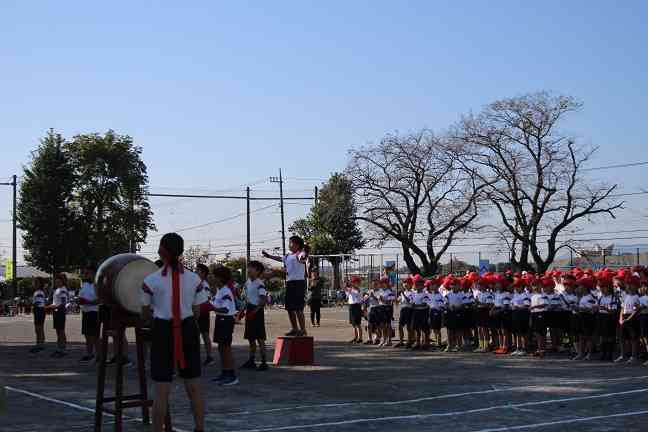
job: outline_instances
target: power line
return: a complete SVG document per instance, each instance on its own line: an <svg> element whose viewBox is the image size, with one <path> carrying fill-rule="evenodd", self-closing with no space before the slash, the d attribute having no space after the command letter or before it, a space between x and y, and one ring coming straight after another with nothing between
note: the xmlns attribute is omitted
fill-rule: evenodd
<svg viewBox="0 0 648 432"><path fill-rule="evenodd" d="M623 163L621 164L611 165L595 167L587 168L581 168L582 171L607 170L605 169L627 168L630 167L643 166L648 165L648 161L643 162Z"/></svg>

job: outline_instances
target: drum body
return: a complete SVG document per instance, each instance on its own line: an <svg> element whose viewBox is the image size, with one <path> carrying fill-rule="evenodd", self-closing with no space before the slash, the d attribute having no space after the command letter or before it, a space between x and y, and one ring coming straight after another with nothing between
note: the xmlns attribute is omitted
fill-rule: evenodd
<svg viewBox="0 0 648 432"><path fill-rule="evenodd" d="M136 254L126 253L113 256L102 263L97 272L95 284L100 302L111 307L117 307L126 312L139 315L141 311L141 297L143 281L149 275L159 269L151 260Z"/></svg>

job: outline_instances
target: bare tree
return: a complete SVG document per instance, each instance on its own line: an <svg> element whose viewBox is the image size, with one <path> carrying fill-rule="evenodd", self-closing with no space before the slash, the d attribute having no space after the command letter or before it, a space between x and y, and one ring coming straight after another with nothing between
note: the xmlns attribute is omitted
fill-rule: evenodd
<svg viewBox="0 0 648 432"><path fill-rule="evenodd" d="M380 244L391 239L400 243L405 263L412 272L432 275L438 272L440 260L452 243L456 234L470 231L477 217L477 201L484 186L479 183L482 179L470 172L460 162L463 146L440 139L429 131L425 130L417 133L404 136L387 135L378 144L351 150L346 174L351 179L358 208L358 219L364 222L370 229L369 241Z"/></svg>
<svg viewBox="0 0 648 432"><path fill-rule="evenodd" d="M465 165L471 167L487 187L485 191L501 220L516 244L515 261L522 269L532 269L531 260L537 271L545 271L551 264L560 250L569 244L558 239L562 232L576 222L598 215L614 216L614 211L622 207L623 202L615 202L610 198L617 185L597 184L585 177L584 168L596 150L576 144L575 140L560 131L558 127L565 116L581 108L581 104L572 97L554 96L546 91L515 98L500 100L489 105L478 115L466 115L452 131L453 138L467 146L470 156L462 159Z"/></svg>

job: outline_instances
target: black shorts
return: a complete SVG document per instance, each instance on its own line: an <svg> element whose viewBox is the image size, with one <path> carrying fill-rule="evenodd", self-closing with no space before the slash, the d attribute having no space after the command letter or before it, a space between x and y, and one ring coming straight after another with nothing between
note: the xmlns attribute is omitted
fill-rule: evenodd
<svg viewBox="0 0 648 432"><path fill-rule="evenodd" d="M531 324L533 332L542 336L546 336L547 326L544 312L531 312Z"/></svg>
<svg viewBox="0 0 648 432"><path fill-rule="evenodd" d="M213 342L219 345L224 346L231 346L233 339L233 335L235 323L234 316L216 315L214 323L214 329Z"/></svg>
<svg viewBox="0 0 648 432"><path fill-rule="evenodd" d="M475 312L470 308L466 308L462 310L463 317L462 324L462 328L467 329L471 329L475 327Z"/></svg>
<svg viewBox="0 0 648 432"><path fill-rule="evenodd" d="M429 308L415 308L413 311L413 326L414 330L425 331L429 330Z"/></svg>
<svg viewBox="0 0 648 432"><path fill-rule="evenodd" d="M639 315L640 329L640 336L643 338L648 338L648 314L644 313Z"/></svg>
<svg viewBox="0 0 648 432"><path fill-rule="evenodd" d="M90 336L99 337L99 324L98 313L99 312L95 311L82 312L82 322L81 331L82 335L86 336Z"/></svg>
<svg viewBox="0 0 648 432"><path fill-rule="evenodd" d="M490 327L490 318L489 314L490 310L489 308L485 308L481 307L474 311L474 316L476 323L477 327Z"/></svg>
<svg viewBox="0 0 648 432"><path fill-rule="evenodd" d="M348 305L349 311L349 323L353 326L360 326L362 321L362 308L361 304L350 304Z"/></svg>
<svg viewBox="0 0 648 432"><path fill-rule="evenodd" d="M505 310L500 313L500 328L503 330L507 331L511 331L512 329L512 311L510 310Z"/></svg>
<svg viewBox="0 0 648 432"><path fill-rule="evenodd" d="M303 311L305 306L306 290L306 280L296 280L294 281L286 281L285 309L290 312L294 312Z"/></svg>
<svg viewBox="0 0 648 432"><path fill-rule="evenodd" d="M430 310L429 319L430 329L435 330L439 330L442 328L443 320L443 313L441 310L437 309L432 309Z"/></svg>
<svg viewBox="0 0 648 432"><path fill-rule="evenodd" d="M65 330L66 318L66 312L64 308L57 308L53 313L53 328L57 330Z"/></svg>
<svg viewBox="0 0 648 432"><path fill-rule="evenodd" d="M244 339L249 341L262 340L266 340L266 334L264 312L264 308L260 307L256 311L251 319L249 319L246 312L245 328L244 335ZM256 306L255 306L249 309L256 309Z"/></svg>
<svg viewBox="0 0 648 432"><path fill-rule="evenodd" d="M378 307L379 317L378 315L379 324L382 325L387 325L391 324L392 318L392 312L393 314L392 306L388 305L381 305Z"/></svg>
<svg viewBox="0 0 648 432"><path fill-rule="evenodd" d="M529 322L530 318L530 314L528 310L513 310L512 313L512 332L517 335L527 335L530 327Z"/></svg>
<svg viewBox="0 0 648 432"><path fill-rule="evenodd" d="M172 324L172 320L163 320L155 318L151 330L151 347L150 351L151 369L151 377L153 381L160 382L172 382L173 373L176 368L174 364L174 340ZM184 379L193 379L201 376L200 339L200 333L195 318L192 316L183 320L181 324L183 350L186 366L178 371L179 376Z"/></svg>
<svg viewBox="0 0 648 432"><path fill-rule="evenodd" d="M598 313L596 317L597 321L597 333L600 337L607 338L616 338L617 314Z"/></svg>
<svg viewBox="0 0 648 432"><path fill-rule="evenodd" d="M461 322L461 313L456 310L447 310L444 315L444 326L449 330L457 330L462 329Z"/></svg>
<svg viewBox="0 0 648 432"><path fill-rule="evenodd" d="M408 327L412 322L413 309L410 307L403 307L400 309L399 320L399 326L402 327Z"/></svg>
<svg viewBox="0 0 648 432"><path fill-rule="evenodd" d="M377 326L377 325L381 324L380 318L381 314L379 306L372 306L369 310L367 318L369 324L373 326Z"/></svg>
<svg viewBox="0 0 648 432"><path fill-rule="evenodd" d="M623 338L627 340L635 339L639 337L640 331L640 325L639 320L637 315L634 318L628 321L624 321L622 326Z"/></svg>
<svg viewBox="0 0 648 432"><path fill-rule="evenodd" d="M198 325L200 333L206 333L208 334L210 330L210 313L208 312L202 312L201 310L201 312L198 319Z"/></svg>
<svg viewBox="0 0 648 432"><path fill-rule="evenodd" d="M560 316L560 326L559 328L566 334L570 334L571 332L571 322L573 314L571 311L567 310L568 311L561 311L559 312Z"/></svg>
<svg viewBox="0 0 648 432"><path fill-rule="evenodd" d="M596 315L589 313L578 313L577 316L577 322L576 329L577 327L576 335L580 336L591 337L594 333L596 329Z"/></svg>
<svg viewBox="0 0 648 432"><path fill-rule="evenodd" d="M45 319L46 315L45 308L43 307L33 307L34 325L37 326L43 326L44 324Z"/></svg>

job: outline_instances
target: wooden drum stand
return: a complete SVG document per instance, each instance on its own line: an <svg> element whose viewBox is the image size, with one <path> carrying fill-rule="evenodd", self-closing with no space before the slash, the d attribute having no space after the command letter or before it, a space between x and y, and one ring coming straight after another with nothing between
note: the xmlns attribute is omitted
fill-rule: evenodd
<svg viewBox="0 0 648 432"><path fill-rule="evenodd" d="M134 314L123 311L119 306L113 307L102 305L101 308L106 308L108 313L104 314L105 318L101 324L101 342L98 357L97 386L94 432L102 432L102 418L104 412L114 415L114 432L123 432L123 410L129 408L141 408L142 422L146 425L150 424L149 408L153 406L153 401L149 399L146 374L145 351L145 341L150 339L150 329L143 327L140 318ZM139 393L130 395L124 395L124 383L123 346L126 328L134 328L135 332L137 359L136 358L139 386ZM116 360L115 392L113 396L106 397L105 392L108 343L109 336L113 337L114 348ZM165 431L173 431L171 423L170 409L168 409L165 421ZM104 405L114 403L114 408L109 408Z"/></svg>

